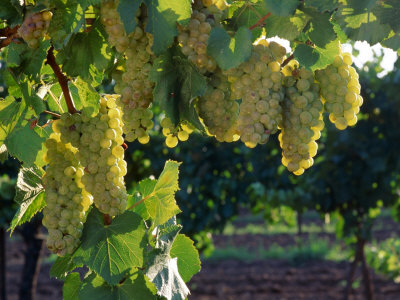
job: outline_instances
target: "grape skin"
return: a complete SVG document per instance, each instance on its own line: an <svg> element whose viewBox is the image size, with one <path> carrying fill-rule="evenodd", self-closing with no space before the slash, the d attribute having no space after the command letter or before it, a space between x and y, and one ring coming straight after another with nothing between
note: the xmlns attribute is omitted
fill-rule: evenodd
<svg viewBox="0 0 400 300"><path fill-rule="evenodd" d="M163 134L166 138L165 143L167 147L172 148L176 147L178 143L178 141L187 141L189 137L189 135L193 132L193 128L190 124L182 123L177 126L174 125L172 121L168 117L164 117L161 121L160 124L162 128L162 132Z"/></svg>

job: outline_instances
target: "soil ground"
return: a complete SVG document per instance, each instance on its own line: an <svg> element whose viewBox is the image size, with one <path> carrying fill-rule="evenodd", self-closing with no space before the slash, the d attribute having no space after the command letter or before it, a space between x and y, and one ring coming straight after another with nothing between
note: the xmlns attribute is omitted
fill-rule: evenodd
<svg viewBox="0 0 400 300"><path fill-rule="evenodd" d="M232 260L225 260L221 261L204 261L202 265L202 271L193 277L189 286L192 294L188 299L193 300L286 300L299 300L318 300L343 299L345 281L350 266L350 262L316 261L309 261L297 266L295 266L284 260L266 260L250 262L243 262ZM261 245L267 247L273 243L283 246L295 245L295 239L293 234L259 235L243 234L230 236L218 235L213 237L216 247L222 247L232 245L240 247L255 248ZM23 263L24 244L18 239L7 240L7 288L8 300L18 300L18 290ZM42 263L37 286L37 300L62 300L62 282L49 278L50 263ZM400 300L400 285L371 271L374 285L376 300ZM400 226L392 221L385 222L385 226L374 233L375 239L380 240L390 237L394 233L399 237ZM353 291L353 299L364 299L362 283L359 288ZM324 233L319 235L330 240L336 239L333 234ZM45 249L42 256L44 261L50 253ZM307 234L303 234L306 239Z"/></svg>

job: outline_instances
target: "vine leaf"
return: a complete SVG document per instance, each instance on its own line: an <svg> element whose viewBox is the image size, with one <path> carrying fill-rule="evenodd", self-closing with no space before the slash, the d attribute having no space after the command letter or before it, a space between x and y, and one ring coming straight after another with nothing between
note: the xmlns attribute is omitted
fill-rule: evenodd
<svg viewBox="0 0 400 300"><path fill-rule="evenodd" d="M0 8L1 6L0 15L0 19L5 20L7 20L7 22L11 23L11 26L21 24L22 20L22 7L20 6L18 1L4 0L0 0Z"/></svg>
<svg viewBox="0 0 400 300"><path fill-rule="evenodd" d="M50 272L50 276L61 280L65 279L67 277L68 273L77 268L82 266L82 264L76 264L74 261L74 256L73 254L71 255L67 255L63 257L58 257L51 267Z"/></svg>
<svg viewBox="0 0 400 300"><path fill-rule="evenodd" d="M74 272L68 275L65 280L63 287L63 299L66 300L74 300L78 298L79 291L82 284L80 277L80 273Z"/></svg>
<svg viewBox="0 0 400 300"><path fill-rule="evenodd" d="M177 257L171 258L170 252L182 226L172 225L168 224L167 226L161 226L159 235L157 239L156 249L153 250L149 255L149 265L146 274L149 279L154 283L157 288L159 295L171 300L184 300L190 292L180 274L179 273L177 262L179 258Z"/></svg>
<svg viewBox="0 0 400 300"><path fill-rule="evenodd" d="M5 141L8 151L11 155L17 158L24 163L26 167L33 166L37 158L38 154L42 148L42 145L46 138L40 136L36 131L30 128L30 124L28 123L23 126L19 126L14 129L7 137Z"/></svg>
<svg viewBox="0 0 400 300"><path fill-rule="evenodd" d="M96 209L92 209L87 219L83 232L81 245L76 251L74 259L75 263L83 263L103 277L109 284L114 285L118 283L125 275L127 271L134 267L141 267L143 264L143 258L146 245L146 230L145 225L140 216L130 211L127 211L121 215L115 217L110 225L103 225L103 215Z"/></svg>
<svg viewBox="0 0 400 300"><path fill-rule="evenodd" d="M16 227L24 223L29 221L35 214L39 212L45 207L44 194L44 189L41 182L41 178L44 174L43 170L36 167L27 168L22 166L19 171L16 186L16 192L14 200L20 205L12 221L9 229L12 234Z"/></svg>
<svg viewBox="0 0 400 300"><path fill-rule="evenodd" d="M305 0L305 2L304 2L306 7L312 7L316 9L320 12L332 11L336 9L338 6L338 1L336 0Z"/></svg>
<svg viewBox="0 0 400 300"><path fill-rule="evenodd" d="M395 52L396 50L399 55L400 53L400 34L396 34L385 40L380 43L385 47L387 47L393 49Z"/></svg>
<svg viewBox="0 0 400 300"><path fill-rule="evenodd" d="M165 51L172 43L174 38L177 34L177 23L184 23L188 22L191 16L191 0L143 0L148 8L148 18L146 27L146 31L154 35L154 43L152 49L155 55L159 55Z"/></svg>
<svg viewBox="0 0 400 300"><path fill-rule="evenodd" d="M248 28L243 26L238 29L234 37L232 39L225 29L217 27L212 29L209 37L207 49L207 54L214 58L220 67L225 70L239 66L243 62L247 61L250 57L252 52L252 33Z"/></svg>
<svg viewBox="0 0 400 300"><path fill-rule="evenodd" d="M294 51L294 57L298 60L301 65L313 71L318 69L322 69L332 63L336 55L338 55L340 50L339 41L335 40L326 45L325 48L316 47L318 46L313 47L303 44L297 46Z"/></svg>
<svg viewBox="0 0 400 300"><path fill-rule="evenodd" d="M199 119L195 106L195 101L196 97L203 95L207 87L207 81L196 69L193 65L188 62L176 48L172 48L165 54L156 59L150 74L150 78L156 85L153 93L155 101L160 105L161 109L165 111L166 116L176 125L185 120L194 125L200 131L205 132L204 126Z"/></svg>
<svg viewBox="0 0 400 300"><path fill-rule="evenodd" d="M264 0L258 0L257 2L253 1L248 1L238 2L232 5L230 9L232 11L232 19L231 24L234 27L235 31L239 28L243 26L247 28L252 26L257 23L260 18L268 13L268 12L264 4ZM257 38L261 35L262 31L262 26L252 29L253 35L253 40Z"/></svg>
<svg viewBox="0 0 400 300"><path fill-rule="evenodd" d="M184 281L187 282L191 279L193 275L199 272L201 268L201 263L198 252L194 246L193 241L188 237L180 233L176 238L171 248L170 255L172 258L177 257L178 259L177 263L178 267L179 273Z"/></svg>
<svg viewBox="0 0 400 300"><path fill-rule="evenodd" d="M387 24L381 24L376 17L372 12L368 11L364 8L362 9L358 7L354 8L350 5L345 6L341 6L337 12L335 16L338 23L341 27L343 31L350 39L363 41L367 41L371 45L381 42L384 38L388 36L391 30L390 26ZM373 1L372 5L377 1Z"/></svg>
<svg viewBox="0 0 400 300"><path fill-rule="evenodd" d="M100 21L96 20L89 32L80 32L72 34L68 41L68 42L64 49L59 52L57 56L57 61L61 63L63 71L73 78L79 76L82 78L87 80L95 77L99 73L103 73L98 70L103 70L107 67L111 57L111 54L109 53L106 41L105 34L102 29Z"/></svg>
<svg viewBox="0 0 400 300"><path fill-rule="evenodd" d="M267 38L277 36L286 39L290 41L294 39L299 36L303 29L306 25L309 19L309 17L302 12L298 10L294 16L283 17L272 15L264 21L265 25L266 36Z"/></svg>
<svg viewBox="0 0 400 300"><path fill-rule="evenodd" d="M378 19L381 23L388 23L391 27L393 31L398 33L400 30L400 9L399 2L396 0L386 0L384 1L379 1L377 6L372 10L374 14Z"/></svg>
<svg viewBox="0 0 400 300"><path fill-rule="evenodd" d="M75 81L72 82L73 86L77 89L77 95L79 96L74 98L77 109L81 110L86 115L90 117L98 113L99 109L99 103L100 95L90 84L78 77Z"/></svg>
<svg viewBox="0 0 400 300"><path fill-rule="evenodd" d="M117 10L119 12L121 20L124 26L125 30L128 35L133 32L137 25L136 22L135 18L131 17L136 15L139 8L143 0L120 0L119 3Z"/></svg>
<svg viewBox="0 0 400 300"><path fill-rule="evenodd" d="M273 14L280 16L289 16L293 14L299 3L299 1L297 0L265 0L265 4L268 11L269 11Z"/></svg>
<svg viewBox="0 0 400 300"><path fill-rule="evenodd" d="M179 190L178 181L179 167L180 163L168 160L165 164L164 169L160 175L156 183L152 181L144 181L140 186L140 192L145 199L144 202L148 213L153 220L155 226L163 224L178 213L180 212L180 210L176 203L175 196L175 192Z"/></svg>
<svg viewBox="0 0 400 300"><path fill-rule="evenodd" d="M315 44L320 47L325 47L326 45L337 37L333 27L333 25L330 21L331 14L327 12L325 13L320 13L314 9L308 8L304 8L303 10L310 18L310 30L308 31L308 35L311 41Z"/></svg>
<svg viewBox="0 0 400 300"><path fill-rule="evenodd" d="M136 271L133 275L127 278L121 283L116 286L111 286L99 276L93 273L84 280L79 295L79 300L95 299L110 300L148 300L157 299L155 295L156 289L146 276L140 271Z"/></svg>

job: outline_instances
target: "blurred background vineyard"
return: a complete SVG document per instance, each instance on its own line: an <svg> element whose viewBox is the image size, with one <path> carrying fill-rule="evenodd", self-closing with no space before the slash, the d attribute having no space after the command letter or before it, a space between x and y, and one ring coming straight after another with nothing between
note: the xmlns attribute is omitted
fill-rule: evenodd
<svg viewBox="0 0 400 300"><path fill-rule="evenodd" d="M193 238L202 254L203 269L191 282L192 299L342 299L350 296L354 299L368 299L373 292L376 299L400 299L400 185L400 61L396 62L393 70L378 79L377 74L383 74L379 64L382 57L376 56L374 61L367 63L359 70L364 100L358 124L341 133L327 123L322 136L315 165L300 177L289 174L282 165L279 144L275 136L265 145L250 150L240 143L222 144L203 136L194 135L186 142L173 149L168 149L156 123L150 144L130 143L126 154L128 165L127 185L132 192L137 182L150 176L159 176L166 159L172 159L183 162L180 173L180 190L176 197L182 212L179 216L184 232ZM0 197L1 257L7 278L7 299L29 299L30 292L36 293L38 299L62 299L61 283L48 278L50 263L56 259L41 246L45 232L40 226L40 215L28 229L23 227L10 238L5 231L17 207L12 201L18 166L16 161L2 156L0 148ZM8 91L0 76L0 97L6 97ZM103 85L103 92L111 91L112 85L108 82ZM38 264L31 252L36 251L39 259ZM39 277L33 276L37 270Z"/></svg>

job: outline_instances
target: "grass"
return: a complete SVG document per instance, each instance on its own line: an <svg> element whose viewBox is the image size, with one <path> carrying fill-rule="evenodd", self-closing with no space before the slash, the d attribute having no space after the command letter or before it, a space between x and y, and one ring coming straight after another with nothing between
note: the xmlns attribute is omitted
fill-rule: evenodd
<svg viewBox="0 0 400 300"><path fill-rule="evenodd" d="M323 239L311 238L307 243L296 245L289 247L282 247L276 244L271 245L267 250L261 246L255 251L251 251L245 247L235 247L231 245L224 248L218 248L205 260L215 261L231 259L247 262L251 262L261 260L269 260L280 259L285 260L294 265L298 265L308 261L317 260L326 260L341 261L347 259L349 255L348 251L342 249L340 243L330 244L327 240Z"/></svg>
<svg viewBox="0 0 400 300"><path fill-rule="evenodd" d="M248 224L244 227L235 227L233 223L228 223L224 229L223 234L229 236L233 235L254 234L297 234L297 227L295 226L290 227L286 224L282 223L278 223L271 225L265 225L264 223ZM332 222L323 226L323 227L314 223L303 224L302 229L303 233L322 233L320 232L329 233L335 233L335 224Z"/></svg>

